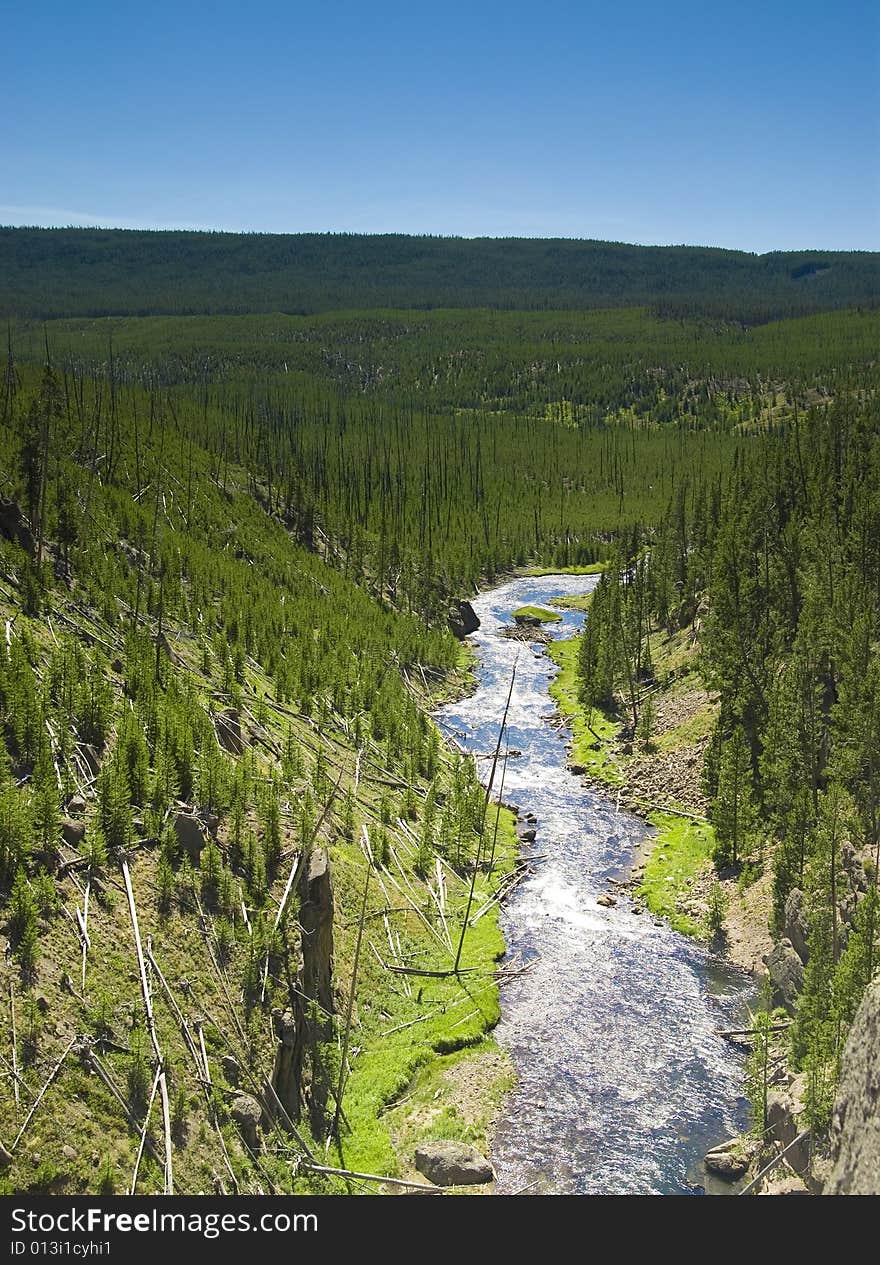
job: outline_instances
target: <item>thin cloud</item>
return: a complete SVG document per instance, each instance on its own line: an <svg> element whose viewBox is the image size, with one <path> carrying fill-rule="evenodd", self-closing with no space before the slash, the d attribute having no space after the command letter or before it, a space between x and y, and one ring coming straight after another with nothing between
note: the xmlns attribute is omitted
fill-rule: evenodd
<svg viewBox="0 0 880 1265"><path fill-rule="evenodd" d="M214 231L215 225L180 221L170 222L160 222L127 217L88 213L62 208L32 205L0 204L0 222L7 226L32 227L73 227L126 228L133 229Z"/></svg>

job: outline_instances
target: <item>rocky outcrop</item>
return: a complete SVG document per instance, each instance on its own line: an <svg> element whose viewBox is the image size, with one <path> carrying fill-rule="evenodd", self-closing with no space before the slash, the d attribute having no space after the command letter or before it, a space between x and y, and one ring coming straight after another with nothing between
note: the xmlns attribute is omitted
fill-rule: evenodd
<svg viewBox="0 0 880 1265"><path fill-rule="evenodd" d="M260 1147L260 1137L259 1132L262 1115L262 1109L256 1099L246 1094L240 1094L234 1099L231 1109L231 1114L238 1126L243 1140L250 1150L254 1152L258 1151Z"/></svg>
<svg viewBox="0 0 880 1265"><path fill-rule="evenodd" d="M302 958L292 1009L273 1015L275 1034L278 1040L273 1076L273 1086L280 1102L292 1120L298 1120L304 1107L308 1110L313 1136L322 1137L326 1127L326 1106L330 1089L319 1047L332 1038L334 1005L333 994L333 929L334 901L330 861L324 848L315 848L305 864L298 885L300 900L299 924L301 929Z"/></svg>
<svg viewBox="0 0 880 1265"><path fill-rule="evenodd" d="M459 639L463 639L468 635L478 630L480 626L480 621L469 601L462 600L457 602L448 617L448 625L453 634Z"/></svg>
<svg viewBox="0 0 880 1265"><path fill-rule="evenodd" d="M786 1009L789 1014L794 1014L797 998L803 988L804 970L803 962L789 939L785 938L777 943L769 954L764 955L764 962L767 968L773 990L773 1003Z"/></svg>
<svg viewBox="0 0 880 1265"><path fill-rule="evenodd" d="M30 555L34 555L35 547L35 542L33 534L21 509L17 503L0 498L0 535L16 543Z"/></svg>
<svg viewBox="0 0 880 1265"><path fill-rule="evenodd" d="M197 812L185 807L175 813L172 820L179 846L188 856L193 863L197 863L206 842L206 835L215 836L218 825L218 818L213 814L206 812Z"/></svg>
<svg viewBox="0 0 880 1265"><path fill-rule="evenodd" d="M758 1193L763 1196L771 1195L808 1195L812 1193L801 1178L793 1174L784 1174L768 1181Z"/></svg>
<svg viewBox="0 0 880 1265"><path fill-rule="evenodd" d="M832 1130L833 1168L824 1188L825 1194L880 1194L880 1024L880 980L876 980L868 989L858 1009L845 1046Z"/></svg>
<svg viewBox="0 0 880 1265"><path fill-rule="evenodd" d="M301 1105L299 1055L296 1038L297 1034L296 1018L291 1010L273 1012L273 1027L277 1042L272 1082L277 1099L293 1121L299 1118Z"/></svg>
<svg viewBox="0 0 880 1265"><path fill-rule="evenodd" d="M786 899L784 913L784 931L785 935L804 964L808 962L808 926L804 900L804 894L799 888L793 888Z"/></svg>
<svg viewBox="0 0 880 1265"><path fill-rule="evenodd" d="M707 1170L727 1181L735 1181L745 1174L749 1166L749 1158L735 1150L720 1150L707 1153L704 1162Z"/></svg>
<svg viewBox="0 0 880 1265"><path fill-rule="evenodd" d="M494 1180L494 1171L489 1161L472 1146L456 1141L425 1142L415 1150L415 1165L418 1171L436 1185L441 1186L484 1184Z"/></svg>
<svg viewBox="0 0 880 1265"><path fill-rule="evenodd" d="M239 712L233 708L219 713L216 717L216 731L219 744L227 751L234 755L240 756L244 749L244 743Z"/></svg>
<svg viewBox="0 0 880 1265"><path fill-rule="evenodd" d="M333 962L333 924L334 902L330 862L327 852L322 848L314 848L301 881L301 905L299 919L302 930L303 965L302 970L302 990L306 997L315 1001L327 1017L333 1014L332 976Z"/></svg>
<svg viewBox="0 0 880 1265"><path fill-rule="evenodd" d="M176 812L173 818L174 827L180 849L187 854L191 861L197 862L205 845L205 836L201 820L196 814L185 812Z"/></svg>
<svg viewBox="0 0 880 1265"><path fill-rule="evenodd" d="M809 1175L812 1158L812 1145L809 1137L800 1137L806 1131L806 1121L804 1115L804 1102L806 1090L806 1074L801 1074L790 1079L786 1085L770 1089L767 1100L767 1141L777 1143L783 1148L791 1147L786 1152L785 1161L791 1170L803 1177Z"/></svg>
<svg viewBox="0 0 880 1265"><path fill-rule="evenodd" d="M230 1055L223 1055L221 1058L221 1066L224 1077L229 1085L233 1087L237 1087L239 1083L241 1074L241 1068L236 1058Z"/></svg>
<svg viewBox="0 0 880 1265"><path fill-rule="evenodd" d="M61 821L60 826L61 834L64 841L67 845L73 848L79 848L86 834L86 827L84 821L78 821L70 818L66 818Z"/></svg>

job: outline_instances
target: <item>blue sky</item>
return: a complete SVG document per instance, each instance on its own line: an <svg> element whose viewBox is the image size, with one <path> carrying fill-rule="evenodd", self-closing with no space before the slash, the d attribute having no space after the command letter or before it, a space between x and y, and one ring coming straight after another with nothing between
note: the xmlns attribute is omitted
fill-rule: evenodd
<svg viewBox="0 0 880 1265"><path fill-rule="evenodd" d="M880 6L873 0L740 0L736 3L548 0L428 4L363 1L215 3L44 0L6 7L0 101L6 123L0 136L0 223L216 228L268 231L344 231L589 237L648 243L692 243L756 249L880 249Z"/></svg>

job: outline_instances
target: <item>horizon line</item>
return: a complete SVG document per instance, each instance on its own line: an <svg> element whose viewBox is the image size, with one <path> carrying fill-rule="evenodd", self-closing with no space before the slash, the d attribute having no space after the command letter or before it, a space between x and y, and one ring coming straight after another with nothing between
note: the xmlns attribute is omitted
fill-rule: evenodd
<svg viewBox="0 0 880 1265"><path fill-rule="evenodd" d="M262 237L383 237L472 242L546 241L606 245L655 250L702 250L749 255L759 258L775 254L815 253L842 254L878 254L880 250L865 247L791 246L760 250L693 242L640 242L621 239L576 236L559 234L549 235L534 233L472 234L395 230L305 229L289 231L261 229L237 229L191 224L161 225L102 223L96 218L94 223L41 224L37 223L0 223L0 231L81 232L148 233L162 235L185 233L207 236Z"/></svg>

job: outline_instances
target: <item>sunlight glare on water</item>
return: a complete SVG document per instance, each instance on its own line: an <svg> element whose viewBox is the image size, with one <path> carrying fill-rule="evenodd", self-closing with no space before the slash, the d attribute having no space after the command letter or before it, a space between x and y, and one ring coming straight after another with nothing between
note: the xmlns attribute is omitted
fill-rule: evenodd
<svg viewBox="0 0 880 1265"><path fill-rule="evenodd" d="M443 708L437 719L468 750L481 754L494 750L514 664L518 667L505 741L523 754L508 761L503 798L538 817L536 842L522 847L540 856L531 875L505 905L502 922L509 955L533 962L531 971L502 988L502 1019L496 1034L513 1059L518 1081L500 1116L492 1154L501 1193L684 1193L706 1180L700 1161L708 1148L747 1126L741 1060L717 1033L740 1018L749 992L747 979L648 914L636 915L626 895L610 910L596 904L611 878L623 875L648 827L566 771L565 738L547 722L553 708L547 686L555 670L548 657L530 645L497 636L517 607L593 590L597 576L549 576L514 580L472 601L482 626L472 639L479 653L479 686L474 696ZM546 626L554 637L570 637L582 627L583 614L566 610L562 623Z"/></svg>

